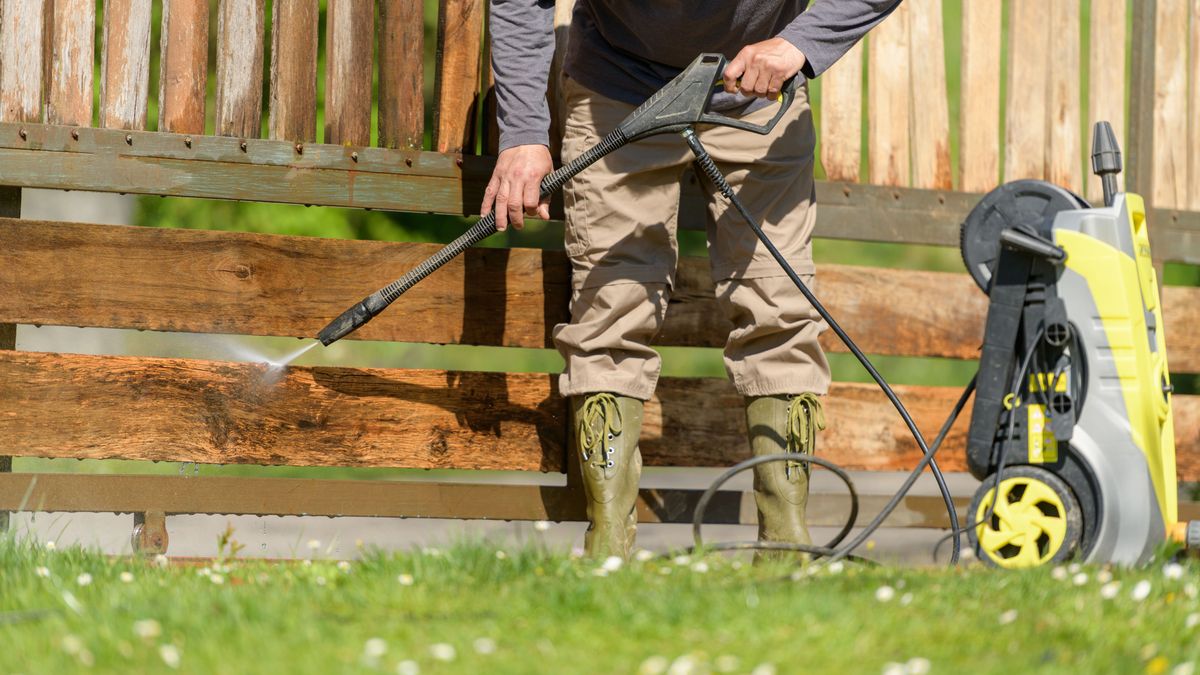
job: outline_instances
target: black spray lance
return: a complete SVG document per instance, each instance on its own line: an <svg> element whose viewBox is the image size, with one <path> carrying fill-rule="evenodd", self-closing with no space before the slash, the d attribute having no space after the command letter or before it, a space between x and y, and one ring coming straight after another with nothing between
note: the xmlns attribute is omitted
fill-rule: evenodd
<svg viewBox="0 0 1200 675"><path fill-rule="evenodd" d="M783 116L794 98L796 82L794 77L785 84L780 99L781 104L775 116L765 125L756 125L707 111L709 104L726 64L725 58L718 54L702 54L678 76L639 107L599 143L574 160L548 175L540 183L541 198L549 197L573 177L598 160L629 143L656 134L680 132L696 124L728 126L760 134L769 133ZM348 335L367 323L424 278L471 247L497 232L494 212L483 217L462 235L395 281L358 302L335 319L318 334L317 338L325 347Z"/></svg>

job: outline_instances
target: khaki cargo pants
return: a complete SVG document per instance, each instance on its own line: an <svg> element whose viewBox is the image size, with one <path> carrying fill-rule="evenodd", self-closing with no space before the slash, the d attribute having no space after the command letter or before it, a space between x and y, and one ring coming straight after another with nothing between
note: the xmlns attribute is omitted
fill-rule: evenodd
<svg viewBox="0 0 1200 675"><path fill-rule="evenodd" d="M575 177L565 188L566 228L565 245L574 273L570 323L556 326L553 338L566 363L559 385L564 397L604 391L646 400L653 394L660 370L660 356L648 345L662 326L673 284L678 256L676 224L682 174L694 157L678 134L665 134L635 142L607 156ZM737 212L701 177L708 200L708 248L718 304L733 326L724 350L725 366L739 393L748 396L828 392L829 367L817 339L825 324L780 268ZM721 127L703 129L700 138L739 196L789 262L811 287L814 273L810 243L816 215L813 176L815 133L806 91L801 90L787 115L767 136ZM564 85L567 107L562 155L565 163L575 158L618 125L635 107L607 98L567 78ZM764 123L774 114L774 105L747 115L747 122Z"/></svg>

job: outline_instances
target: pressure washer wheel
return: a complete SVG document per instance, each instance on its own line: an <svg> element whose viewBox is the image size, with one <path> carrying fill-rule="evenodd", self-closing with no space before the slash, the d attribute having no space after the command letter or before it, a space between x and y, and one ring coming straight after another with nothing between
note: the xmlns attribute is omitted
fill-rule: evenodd
<svg viewBox="0 0 1200 675"><path fill-rule="evenodd" d="M1008 569L1027 568L1064 561L1079 550L1083 529L1082 512L1077 500L1066 483L1050 471L1032 466L1015 466L1005 469L1000 486L1000 498L990 518L984 522L995 493L993 487L994 475L989 475L974 496L968 511L973 523L982 523L968 532L972 548L978 552L980 559L989 564Z"/></svg>

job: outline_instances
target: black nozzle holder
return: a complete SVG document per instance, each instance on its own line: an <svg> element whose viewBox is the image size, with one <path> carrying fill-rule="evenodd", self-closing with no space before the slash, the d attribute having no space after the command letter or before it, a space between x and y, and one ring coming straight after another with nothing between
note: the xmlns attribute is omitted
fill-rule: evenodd
<svg viewBox="0 0 1200 675"><path fill-rule="evenodd" d="M1101 179L1103 189L1105 206L1112 206L1115 196L1118 191L1117 176L1122 170L1122 161L1120 149L1110 123L1106 121L1099 121L1094 126L1091 160L1093 173Z"/></svg>
<svg viewBox="0 0 1200 675"><path fill-rule="evenodd" d="M368 322L387 306L380 293L376 292L352 306L331 322L318 333L317 338L324 346L328 346L353 332Z"/></svg>
<svg viewBox="0 0 1200 675"><path fill-rule="evenodd" d="M1064 249L1041 237L1031 235L1016 229L1009 228L1002 231L1000 235L1000 243L1007 248L1055 263L1062 263L1066 258L1066 253Z"/></svg>

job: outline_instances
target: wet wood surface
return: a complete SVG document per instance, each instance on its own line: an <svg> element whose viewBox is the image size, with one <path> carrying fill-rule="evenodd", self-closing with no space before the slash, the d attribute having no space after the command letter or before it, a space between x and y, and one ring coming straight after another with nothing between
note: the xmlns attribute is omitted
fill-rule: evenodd
<svg viewBox="0 0 1200 675"><path fill-rule="evenodd" d="M302 142L316 141L318 40L319 36L319 8L317 0L294 0L290 2L273 4L270 94L270 138Z"/></svg>
<svg viewBox="0 0 1200 675"><path fill-rule="evenodd" d="M159 99L159 130L187 134L203 134L205 130L208 69L209 3L204 0L164 0L162 12L161 47L161 69Z"/></svg>
<svg viewBox="0 0 1200 675"><path fill-rule="evenodd" d="M327 49L325 119L324 141L331 144L361 146L370 145L374 17L374 3L369 0L330 0L327 15Z"/></svg>

